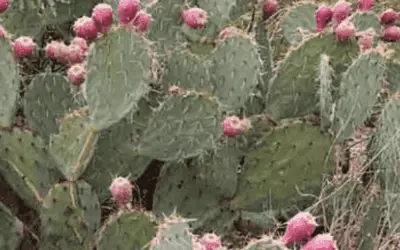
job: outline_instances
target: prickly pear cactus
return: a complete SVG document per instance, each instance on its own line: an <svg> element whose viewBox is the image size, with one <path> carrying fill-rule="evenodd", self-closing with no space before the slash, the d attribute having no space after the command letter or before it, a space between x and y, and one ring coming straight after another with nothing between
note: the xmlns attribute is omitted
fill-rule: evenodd
<svg viewBox="0 0 400 250"><path fill-rule="evenodd" d="M20 79L18 65L15 63L11 46L9 41L5 38L0 38L0 51L1 55L0 64L0 80L2 84L0 86L0 127L9 127L14 121L14 114L16 110L18 98L19 84Z"/></svg>
<svg viewBox="0 0 400 250"><path fill-rule="evenodd" d="M150 243L150 250L175 249L192 249L193 236L190 231L190 228L188 224L191 220L185 219L181 217L174 213L169 216L164 218L164 220L159 224L157 233L154 239Z"/></svg>
<svg viewBox="0 0 400 250"><path fill-rule="evenodd" d="M11 212L4 204L0 202L0 222L2 226L0 230L0 249L17 249L23 238L24 234L24 226L22 222L18 218L14 216Z"/></svg>
<svg viewBox="0 0 400 250"><path fill-rule="evenodd" d="M148 249L149 242L156 236L157 230L157 222L153 215L145 212L133 211L120 211L116 214L111 216L99 232L96 245L98 250L119 249L123 250L138 249Z"/></svg>
<svg viewBox="0 0 400 250"><path fill-rule="evenodd" d="M312 3L303 3L293 7L289 9L287 13L283 18L282 23L283 35L287 42L292 45L296 45L300 43L307 34L312 32L312 31L316 30L316 20L315 22L314 14L318 7Z"/></svg>
<svg viewBox="0 0 400 250"><path fill-rule="evenodd" d="M331 174L333 168L330 156L331 140L330 135L325 135L321 133L319 128L310 124L301 122L294 122L289 124L278 127L269 132L258 131L250 132L248 136L256 138L254 145L248 145L248 150L244 165L244 171L240 174L238 188L233 203L236 207L250 211L257 212L271 209L286 212L296 211L300 207L306 207L313 203L313 198L299 196L298 192L313 194L317 195L320 191L324 176ZM296 203L296 207L292 206Z"/></svg>
<svg viewBox="0 0 400 250"><path fill-rule="evenodd" d="M82 249L91 249L93 246L93 239L96 231L100 226L101 213L99 201L96 195L88 184L83 181L67 182L57 184L51 188L43 202L41 210L42 232L40 249Z"/></svg>
<svg viewBox="0 0 400 250"><path fill-rule="evenodd" d="M25 90L24 94L23 105L25 117L27 125L36 131L44 139L48 142L50 134L58 132L58 124L57 119L76 108L84 105L84 102L82 98L72 87L68 79L63 75L55 73L43 73L35 76Z"/></svg>
<svg viewBox="0 0 400 250"><path fill-rule="evenodd" d="M60 177L60 175L55 162L47 150L47 146L42 139L30 131L17 128L7 131L0 131L0 155L1 159L5 163L0 165L0 172L10 184L18 195L26 201L30 205L35 208L39 207L51 186L57 182Z"/></svg>

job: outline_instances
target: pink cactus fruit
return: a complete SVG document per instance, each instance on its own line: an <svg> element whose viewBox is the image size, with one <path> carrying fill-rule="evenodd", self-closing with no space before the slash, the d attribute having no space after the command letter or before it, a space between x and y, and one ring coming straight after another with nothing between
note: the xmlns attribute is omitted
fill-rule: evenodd
<svg viewBox="0 0 400 250"><path fill-rule="evenodd" d="M92 14L92 18L96 24L99 30L99 31L104 33L108 31L111 26L113 22L113 12L112 8L109 4L101 3L96 5L93 9Z"/></svg>
<svg viewBox="0 0 400 250"><path fill-rule="evenodd" d="M389 42L395 42L400 41L400 27L396 26L390 26L386 28L385 28L382 39Z"/></svg>
<svg viewBox="0 0 400 250"><path fill-rule="evenodd" d="M304 245L299 249L301 250L338 250L336 243L333 238L330 234L320 234L314 237Z"/></svg>
<svg viewBox="0 0 400 250"><path fill-rule="evenodd" d="M276 13L278 8L278 2L275 0L265 0L263 6L263 11L266 13L270 16Z"/></svg>
<svg viewBox="0 0 400 250"><path fill-rule="evenodd" d="M30 56L33 54L36 47L36 44L31 37L25 36L21 36L13 41L13 51L16 58L18 58Z"/></svg>
<svg viewBox="0 0 400 250"><path fill-rule="evenodd" d="M390 25L394 24L397 20L398 19L398 15L397 12L390 8L390 9L385 10L380 16L380 20L381 24L386 25Z"/></svg>
<svg viewBox="0 0 400 250"><path fill-rule="evenodd" d="M239 117L235 116L228 116L223 120L222 125L223 132L225 136L229 137L233 137L237 135L243 134L246 131L251 127L251 124L249 119L245 118L241 120Z"/></svg>
<svg viewBox="0 0 400 250"><path fill-rule="evenodd" d="M347 18L350 13L351 7L350 3L340 0L342 1L337 2L333 9L332 20L332 24L334 29L344 20Z"/></svg>
<svg viewBox="0 0 400 250"><path fill-rule="evenodd" d="M116 204L121 207L126 207L132 200L132 185L130 181L126 178L122 177L116 177L112 182L109 188L110 191L113 199Z"/></svg>
<svg viewBox="0 0 400 250"><path fill-rule="evenodd" d="M86 40L80 37L75 37L71 40L70 44L72 45L73 44L79 45L82 50L82 51L86 53L88 49L88 45Z"/></svg>
<svg viewBox="0 0 400 250"><path fill-rule="evenodd" d="M140 9L141 9L141 5L139 0L119 0L118 9L119 16L120 20L119 19L120 24L125 25L129 24L135 17Z"/></svg>
<svg viewBox="0 0 400 250"><path fill-rule="evenodd" d="M92 40L97 38L98 33L98 29L95 22L92 18L85 16L82 17L77 19L73 25L73 29L76 35L77 36L88 40Z"/></svg>
<svg viewBox="0 0 400 250"><path fill-rule="evenodd" d="M213 233L205 233L199 240L199 241L204 247L205 245L205 250L215 250L222 246L222 245L220 237Z"/></svg>
<svg viewBox="0 0 400 250"><path fill-rule="evenodd" d="M373 6L374 2L374 0L358 0L358 10L363 12L370 11Z"/></svg>
<svg viewBox="0 0 400 250"><path fill-rule="evenodd" d="M9 0L0 0L0 14L4 13L8 8L10 3Z"/></svg>
<svg viewBox="0 0 400 250"><path fill-rule="evenodd" d="M189 26L191 28L203 28L206 24L208 21L208 15L206 11L200 8L190 8L192 9L185 10L182 12L182 16L185 24Z"/></svg>
<svg viewBox="0 0 400 250"><path fill-rule="evenodd" d="M315 17L317 30L318 32L322 31L331 20L332 18L333 12L329 7L325 5L321 5L316 11L315 13Z"/></svg>
<svg viewBox="0 0 400 250"><path fill-rule="evenodd" d="M68 48L65 44L64 42L56 41L52 41L46 45L45 50L46 57L55 59L61 62L67 62L68 52Z"/></svg>
<svg viewBox="0 0 400 250"><path fill-rule="evenodd" d="M80 86L85 80L87 73L83 64L73 64L67 71L67 78L71 81L73 85L78 86Z"/></svg>
<svg viewBox="0 0 400 250"><path fill-rule="evenodd" d="M372 48L374 37L376 34L376 32L372 29L368 29L368 30L361 32L360 36L358 40L358 43L361 51L365 51L371 48Z"/></svg>
<svg viewBox="0 0 400 250"><path fill-rule="evenodd" d="M300 242L306 238L309 238L315 230L317 224L314 217L309 213L307 212L300 212L297 214L288 221L287 226L285 233L282 238L282 242L283 241L285 245Z"/></svg>
<svg viewBox="0 0 400 250"><path fill-rule="evenodd" d="M45 53L46 57L56 59L56 51L58 48L60 42L56 41L52 41L46 45L45 49Z"/></svg>
<svg viewBox="0 0 400 250"><path fill-rule="evenodd" d="M85 54L81 47L77 44L71 44L68 46L68 50L67 59L70 64L74 64L83 62L85 58Z"/></svg>
<svg viewBox="0 0 400 250"><path fill-rule="evenodd" d="M133 20L132 23L134 27L134 29L138 32L143 32L147 31L151 23L151 15L143 11L139 11L136 16Z"/></svg>
<svg viewBox="0 0 400 250"><path fill-rule="evenodd" d="M349 39L354 36L355 36L355 27L353 23L349 21L344 21L339 24L339 26L337 26L335 30L336 38L339 41L344 41Z"/></svg>

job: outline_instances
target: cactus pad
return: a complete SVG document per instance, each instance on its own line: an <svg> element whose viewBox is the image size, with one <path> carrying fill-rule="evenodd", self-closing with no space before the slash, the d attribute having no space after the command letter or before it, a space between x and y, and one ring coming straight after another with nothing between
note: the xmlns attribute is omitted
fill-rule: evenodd
<svg viewBox="0 0 400 250"><path fill-rule="evenodd" d="M393 44L390 44L389 48L392 52L393 53L391 59L387 61L387 74L386 74L388 85L389 90L393 92L399 91L400 89L400 44L396 43L391 43Z"/></svg>
<svg viewBox="0 0 400 250"><path fill-rule="evenodd" d="M43 73L35 76L25 91L23 102L24 113L26 118L27 124L45 140L48 141L50 134L58 132L58 126L56 122L56 119L75 108L83 105L83 99L77 95L73 93L73 89L71 88L71 84L65 76L55 73Z"/></svg>
<svg viewBox="0 0 400 250"><path fill-rule="evenodd" d="M155 219L152 215L145 212L134 211L124 212L121 211L117 214L111 216L99 232L96 245L98 250L103 250L116 249L123 250L144 249L148 249L149 242L156 236L157 230L157 223Z"/></svg>
<svg viewBox="0 0 400 250"><path fill-rule="evenodd" d="M56 25L60 25L66 22L72 21L74 18L86 15L91 12L92 8L99 2L95 0L87 0L83 1L79 0L47 0L46 3L47 6L44 13L45 20L46 24Z"/></svg>
<svg viewBox="0 0 400 250"><path fill-rule="evenodd" d="M340 96L335 111L335 130L338 134L339 138L343 139L349 137L354 132L355 128L361 126L371 113L373 105L376 103L378 94L382 83L386 67L385 66L385 58L377 52L371 51L359 56L342 76L342 80L339 91Z"/></svg>
<svg viewBox="0 0 400 250"><path fill-rule="evenodd" d="M188 92L182 95L179 93L170 95L160 106L150 119L146 129L140 138L140 142L138 146L138 153L141 155L167 161L189 158L203 154L204 150L212 148L215 146L217 140L222 133L221 124L222 119L219 104L215 99L202 93Z"/></svg>
<svg viewBox="0 0 400 250"><path fill-rule="evenodd" d="M148 84L152 75L151 68L151 57L148 44L146 40L134 32L123 30L118 30L97 41L91 49L88 58L88 73L86 81L86 93L91 125L97 130L102 130L116 123L129 113L131 110L135 109L139 100L146 95L149 89Z"/></svg>
<svg viewBox="0 0 400 250"><path fill-rule="evenodd" d="M319 76L318 77L320 84L319 92L318 93L320 98L319 103L320 109L321 125L321 129L324 130L328 129L331 125L331 117L333 110L332 84L332 79L334 75L334 72L329 63L330 58L326 54L321 55L321 59L318 72Z"/></svg>
<svg viewBox="0 0 400 250"><path fill-rule="evenodd" d="M244 34L236 34L236 35L222 41L212 54L202 60L186 53L176 52L177 58L172 58L167 68L164 77L164 86L177 85L188 90L194 90L202 92L210 92L218 98L224 109L233 110L242 107L249 98L253 90L255 89L261 75L262 63L258 53L258 48L255 42L251 38Z"/></svg>
<svg viewBox="0 0 400 250"><path fill-rule="evenodd" d="M8 249L12 250L13 249L17 249L22 240L24 231L24 226L22 222L18 218L14 216L11 212L4 204L0 202L0 225L2 225L0 229L0 249L4 249L4 250Z"/></svg>
<svg viewBox="0 0 400 250"><path fill-rule="evenodd" d="M40 13L42 10L42 8L36 4L40 3L40 1L28 1L14 0L10 1L10 5L6 12L0 15L0 22L4 27L7 30L17 37L20 36L27 36L38 37L42 30L44 23L45 23L43 17Z"/></svg>
<svg viewBox="0 0 400 250"><path fill-rule="evenodd" d="M69 249L84 250L91 249L94 245L93 241L96 231L100 225L100 205L96 195L88 184L82 181L76 182L66 182L57 184L50 190L43 203L41 211L42 231L41 245L40 249L56 249L65 250Z"/></svg>
<svg viewBox="0 0 400 250"><path fill-rule="evenodd" d="M93 131L88 125L88 117L86 109L79 109L81 110L76 110L60 119L60 133L56 135L51 135L50 140L50 151L57 162L66 179L73 181L77 180L84 172L91 159L97 143L98 136L98 132Z"/></svg>
<svg viewBox="0 0 400 250"><path fill-rule="evenodd" d="M280 119L307 115L314 112L319 100L317 93L318 85L317 81L318 73L318 66L320 62L320 54L327 54L330 58L330 64L335 71L337 77L333 81L333 86L339 86L340 79L340 75L358 54L359 48L355 40L351 40L344 42L337 42L333 34L323 34L317 35L303 42L289 52L284 60L279 63L276 74L272 82L267 98L267 111L269 115L275 119Z"/></svg>
<svg viewBox="0 0 400 250"><path fill-rule="evenodd" d="M240 153L233 148L223 148L207 156L203 159L194 160L190 163L184 164L171 163L164 166L160 175L153 198L153 208L155 212L159 214L166 213L171 213L175 208L178 213L186 217L196 218L196 222L190 223L193 229L201 228L215 231L219 234L224 234L232 228L233 222L236 218L236 211L231 212L229 205L223 202L224 199L228 199L233 196L236 190L237 182L237 173L239 165ZM219 184L224 183L224 185Z"/></svg>
<svg viewBox="0 0 400 250"><path fill-rule="evenodd" d="M357 13L350 17L350 19L353 23L356 28L357 31L364 31L370 28L371 28L375 31L377 35L381 35L381 26L380 21L378 16L372 12L357 12Z"/></svg>
<svg viewBox="0 0 400 250"><path fill-rule="evenodd" d="M331 145L331 140L330 136L322 134L318 127L306 123L296 122L276 128L270 132L263 133L254 146L249 145L248 154L245 160L245 169L239 178L239 183L237 193L233 202L235 206L252 212L260 212L266 210L291 211L305 207L313 202L313 198L300 196L298 192L310 194L318 195L323 181L323 176L331 173L331 162L327 158ZM247 133L251 136L253 129Z"/></svg>
<svg viewBox="0 0 400 250"><path fill-rule="evenodd" d="M170 216L164 218L164 221L159 224L158 231L156 237L151 241L150 246L150 250L180 249L192 249L192 242L193 236L190 231L188 223L192 220L185 219L180 217L174 213Z"/></svg>
<svg viewBox="0 0 400 250"><path fill-rule="evenodd" d="M42 202L43 198L51 187L58 179L61 176L57 169L56 164L47 150L47 147L42 139L28 131L17 128L9 132L3 131L0 132L0 158L6 163L0 165L0 170L2 174L18 195L26 201L30 205L36 208Z"/></svg>
<svg viewBox="0 0 400 250"><path fill-rule="evenodd" d="M302 4L292 7L284 17L282 23L283 35L287 42L292 45L296 45L300 43L303 39L303 33L307 32L311 32L316 30L316 23L314 15L318 7L315 4L308 3Z"/></svg>
<svg viewBox="0 0 400 250"><path fill-rule="evenodd" d="M15 112L18 98L19 84L19 72L17 64L15 62L14 57L10 43L6 38L0 38L0 54L2 55L0 61L0 121L0 127L8 127L12 125L14 121L15 116Z"/></svg>

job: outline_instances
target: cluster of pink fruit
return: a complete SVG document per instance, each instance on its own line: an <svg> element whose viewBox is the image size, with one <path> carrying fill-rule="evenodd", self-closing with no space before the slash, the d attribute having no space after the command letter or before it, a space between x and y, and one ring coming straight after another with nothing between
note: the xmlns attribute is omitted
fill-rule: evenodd
<svg viewBox="0 0 400 250"><path fill-rule="evenodd" d="M223 246L221 240L219 236L213 233L205 233L201 238L193 237L192 242L192 249L195 250L227 250L227 248Z"/></svg>
<svg viewBox="0 0 400 250"><path fill-rule="evenodd" d="M302 243L306 239L309 241L301 247L300 250L338 250L336 243L333 238L330 234L320 234L311 238L311 237L315 230L317 225L315 218L311 214L307 212L300 212L288 221L287 226L285 233L282 238L283 244L287 245L295 243Z"/></svg>
<svg viewBox="0 0 400 250"><path fill-rule="evenodd" d="M336 35L336 38L340 41L346 40L356 35L356 29L353 23L348 18L351 11L351 4L341 0L331 9L325 5L320 6L315 13L315 17L318 31L322 31L331 20L332 22L332 27ZM383 40L392 42L396 41L400 41L400 27L395 25L398 15L393 9L389 9L380 14L380 21L383 26L384 24L384 29L382 37ZM363 12L370 11L374 2L373 0L359 0L358 5L358 10ZM366 34L367 38L362 38L363 48L368 47L368 43L372 43L372 34Z"/></svg>

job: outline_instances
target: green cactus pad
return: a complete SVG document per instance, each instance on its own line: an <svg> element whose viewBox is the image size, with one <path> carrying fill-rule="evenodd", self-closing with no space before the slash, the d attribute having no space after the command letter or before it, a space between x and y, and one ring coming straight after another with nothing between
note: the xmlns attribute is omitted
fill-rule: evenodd
<svg viewBox="0 0 400 250"><path fill-rule="evenodd" d="M208 149L214 148L218 139L222 134L221 122L222 122L221 110L218 102L213 98L201 93L188 92L182 95L178 93L170 95L160 106L151 117L146 129L140 138L140 142L137 148L137 152L141 155L167 161L179 160L196 156L201 155Z"/></svg>
<svg viewBox="0 0 400 250"><path fill-rule="evenodd" d="M43 73L35 76L29 85L25 90L23 101L23 106L27 124L29 126L36 132L46 141L48 141L50 134L59 132L58 131L57 119L66 113L71 111L76 108L83 105L83 98L73 92L72 85L65 76L55 73Z"/></svg>
<svg viewBox="0 0 400 250"><path fill-rule="evenodd" d="M135 211L123 212L121 211L116 214L111 216L99 232L96 245L98 250L105 250L116 249L123 250L144 249L149 249L148 245L152 239L156 236L157 230L157 222L151 214L144 212Z"/></svg>
<svg viewBox="0 0 400 250"><path fill-rule="evenodd" d="M236 228L240 230L241 231L246 231L259 235L267 231L271 231L275 229L276 227L276 220L275 218L280 215L277 212L273 211L264 211L259 213L246 211L242 210L244 211L240 211L240 217L236 224Z"/></svg>
<svg viewBox="0 0 400 250"><path fill-rule="evenodd" d="M242 250L289 250L283 243L273 239L268 236L263 236L262 238L251 242Z"/></svg>
<svg viewBox="0 0 400 250"><path fill-rule="evenodd" d="M38 207L53 184L57 182L60 176L61 176L51 155L48 153L46 145L42 139L28 131L16 128L9 132L3 131L0 132L0 158L6 163L0 165L0 169L1 173L19 196L34 208Z"/></svg>
<svg viewBox="0 0 400 250"><path fill-rule="evenodd" d="M76 110L60 119L60 133L51 135L50 138L50 152L60 167L60 169L66 179L70 181L75 181L83 174L93 155L98 138L98 132L93 131L88 125L89 120L86 108L81 110Z"/></svg>
<svg viewBox="0 0 400 250"><path fill-rule="evenodd" d="M373 142L373 148L376 153L376 167L381 173L383 177L385 188L389 191L396 193L400 190L400 181L398 160L400 156L400 134L398 130L400 123L400 117L397 112L400 108L400 98L395 97L385 104L378 122L377 131L375 134Z"/></svg>
<svg viewBox="0 0 400 250"><path fill-rule="evenodd" d="M125 117L119 122L108 129L101 132L97 144L93 157L82 178L91 184L99 197L100 202L110 198L109 187L114 177L119 176L130 176L130 180L135 180L140 177L153 158L136 155L132 150L135 145L137 145L139 136L144 129L152 112L150 102L142 99L139 103L139 111Z"/></svg>
<svg viewBox="0 0 400 250"><path fill-rule="evenodd" d="M387 80L389 90L392 92L400 91L400 43L393 43L389 45L389 48L392 52L393 53L390 60L387 61L387 67L386 82Z"/></svg>
<svg viewBox="0 0 400 250"><path fill-rule="evenodd" d="M342 76L342 80L339 91L339 99L335 111L335 117L334 126L335 130L338 134L339 139L344 139L350 136L354 131L356 127L361 126L371 113L373 105L376 103L378 94L383 80L386 67L385 66L385 58L377 52L373 51L368 52L360 55Z"/></svg>
<svg viewBox="0 0 400 250"><path fill-rule="evenodd" d="M330 58L330 64L335 71L337 77L333 81L333 86L339 86L340 80L340 74L345 71L352 61L358 55L359 49L356 40L351 40L343 42L338 42L333 34L319 34L303 42L297 47L289 52L284 60L279 63L276 74L277 74L272 81L267 98L267 111L269 115L275 119L280 119L307 115L315 111L319 100L317 93L318 87L317 76L318 78L318 66L320 62L320 54L327 54Z"/></svg>
<svg viewBox="0 0 400 250"><path fill-rule="evenodd" d="M20 81L18 66L15 61L11 46L9 41L4 38L0 38L0 52L1 56L0 61L0 119L0 127L8 127L12 125L15 119L15 114L18 97L19 85L19 79Z"/></svg>
<svg viewBox="0 0 400 250"><path fill-rule="evenodd" d="M44 15L46 24L59 25L70 21L74 21L78 18L84 15L90 15L92 8L100 1L94 0L87 0L83 1L79 0L46 0L47 6L45 10Z"/></svg>
<svg viewBox="0 0 400 250"><path fill-rule="evenodd" d="M312 32L316 30L315 11L319 8L315 4L307 3L306 4L302 4L295 6L289 10L287 14L283 17L282 25L283 35L287 42L292 45L296 45L300 43L303 39L303 34L301 33L308 32Z"/></svg>
<svg viewBox="0 0 400 250"><path fill-rule="evenodd" d="M190 231L188 223L193 220L185 219L176 215L174 212L173 214L168 217L165 217L163 222L159 225L157 234L155 238L151 241L150 246L150 250L181 249L189 250L192 249L192 242L193 236Z"/></svg>
<svg viewBox="0 0 400 250"><path fill-rule="evenodd" d="M276 128L270 132L262 132L254 146L249 145L248 154L245 160L245 169L239 178L239 183L237 192L233 202L234 206L253 212L260 212L266 210L291 211L304 208L311 204L315 199L310 196L301 196L299 192L310 194L318 195L322 185L324 175L329 175L332 169L330 158L327 159L331 145L331 137L321 133L319 127L314 126L307 123L297 122ZM247 136L254 137L251 129ZM254 131L257 135L261 132Z"/></svg>
<svg viewBox="0 0 400 250"><path fill-rule="evenodd" d="M0 22L6 30L13 34L15 37L22 36L29 36L37 38L41 32L44 24L45 23L43 17L40 13L42 11L42 7L36 5L42 1L32 1L14 0L10 2L10 5L6 12L0 15Z"/></svg>
<svg viewBox="0 0 400 250"><path fill-rule="evenodd" d="M224 109L235 110L243 106L250 97L252 92L256 87L261 76L262 62L258 54L256 43L249 37L244 34L239 34L222 41L212 54L205 58L200 59L184 52L177 52L167 66L163 81L165 87L176 85L188 90L194 90L204 92L210 92L218 98Z"/></svg>
<svg viewBox="0 0 400 250"><path fill-rule="evenodd" d="M229 205L223 202L224 199L228 199L233 196L236 190L237 182L237 172L240 165L240 152L232 148L223 148L207 156L203 159L198 159L186 164L171 163L164 166L160 175L153 198L153 209L158 214L167 214L173 212L175 208L178 213L185 217L196 218L196 222L190 223L193 229L201 228L207 230L212 230L221 234L227 233L232 227L237 215L235 211L231 212Z"/></svg>
<svg viewBox="0 0 400 250"><path fill-rule="evenodd" d="M146 95L149 89L148 84L152 75L151 66L151 58L148 43L144 38L134 32L126 30L120 30L110 33L105 37L97 41L91 49L88 58L88 73L86 81L86 93L91 125L97 130L105 129L116 123L129 113L131 110L135 109L139 100Z"/></svg>
<svg viewBox="0 0 400 250"><path fill-rule="evenodd" d="M96 195L88 184L82 181L76 182L66 182L57 184L50 190L43 203L41 211L41 219L42 225L40 245L40 249L49 250L68 250L66 249L83 250L92 249L94 244L93 241L96 231L100 226L101 212L99 202Z"/></svg>
<svg viewBox="0 0 400 250"><path fill-rule="evenodd" d="M9 250L17 249L23 239L24 227L23 223L16 217L10 211L4 204L0 202L0 225L2 225L0 229L0 249L11 249Z"/></svg>
<svg viewBox="0 0 400 250"><path fill-rule="evenodd" d="M318 77L320 84L319 91L318 93L320 98L319 101L320 110L321 124L321 130L327 130L331 125L331 118L333 110L332 84L332 79L334 75L334 72L329 63L330 59L326 54L321 55L319 68L318 73Z"/></svg>
<svg viewBox="0 0 400 250"><path fill-rule="evenodd" d="M268 31L267 27L264 22L259 22L256 28L255 38L258 44L258 50L260 57L262 61L262 78L261 76L262 82L258 86L263 94L266 94L269 82L273 75L273 69L274 65L273 58L273 51L270 40L268 36Z"/></svg>
<svg viewBox="0 0 400 250"><path fill-rule="evenodd" d="M374 29L374 30L378 36L381 34L381 26L379 18L375 13L371 12L356 12L351 18L350 16L350 21L352 21L357 31L364 31L370 28Z"/></svg>
<svg viewBox="0 0 400 250"><path fill-rule="evenodd" d="M149 12L152 16L153 20L149 29L148 35L149 39L156 42L157 46L161 51L159 51L163 54L172 49L173 45L179 44L179 41L183 41L183 35L181 32L181 25L182 21L181 12L185 4L185 0L165 0L161 1L157 1L157 3L149 9Z"/></svg>

